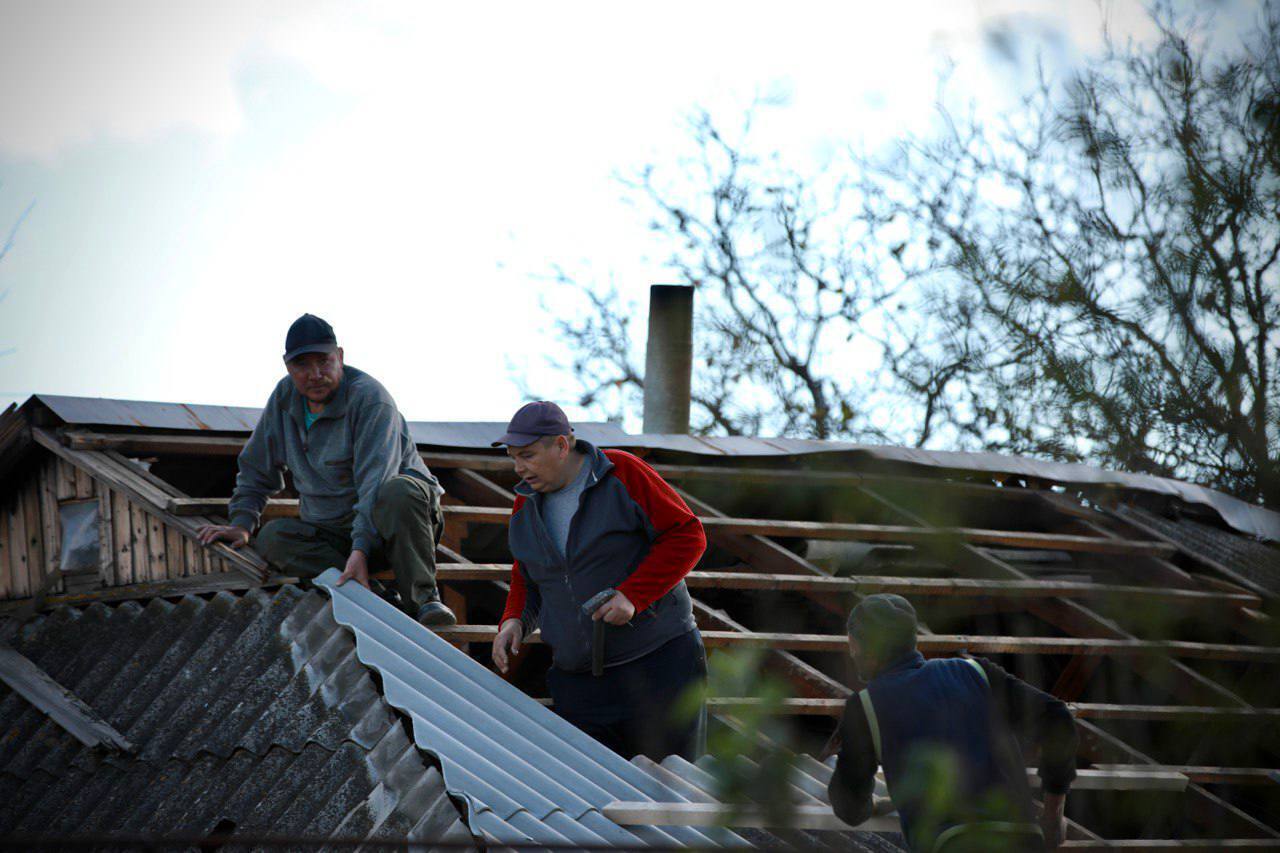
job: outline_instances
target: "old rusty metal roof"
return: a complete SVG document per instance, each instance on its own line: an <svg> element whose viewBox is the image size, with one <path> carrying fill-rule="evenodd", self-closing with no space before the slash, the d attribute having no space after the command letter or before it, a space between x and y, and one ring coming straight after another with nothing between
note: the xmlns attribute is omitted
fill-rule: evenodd
<svg viewBox="0 0 1280 853"><path fill-rule="evenodd" d="M1031 478L1071 486L1106 486L1161 495L1214 510L1232 530L1280 543L1280 514L1209 488L1177 480L1144 474L1112 471L1090 465L1042 460L996 453L929 450L917 448L805 439L734 436L718 437L679 435L629 434L613 423L588 422L575 425L578 435L600 446L719 458L790 457L821 454L846 457L855 467L863 461L1001 476ZM68 425L231 432L251 432L261 410L250 408L86 398L41 394L26 402L37 401ZM456 450L486 450L506 428L501 422L410 422L410 429L417 444Z"/></svg>

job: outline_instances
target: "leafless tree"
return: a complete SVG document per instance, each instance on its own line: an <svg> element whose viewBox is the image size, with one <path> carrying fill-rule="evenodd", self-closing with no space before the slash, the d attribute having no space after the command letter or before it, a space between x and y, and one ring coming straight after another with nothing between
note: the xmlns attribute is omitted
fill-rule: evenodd
<svg viewBox="0 0 1280 853"><path fill-rule="evenodd" d="M999 123L941 108L939 134L901 140L891 156L852 155L837 173L801 176L727 141L708 116L694 121L696 197L680 200L646 168L632 186L655 207L654 228L672 242L672 271L698 289L696 428L703 431L871 439L954 448L985 448L1194 479L1251 499L1280 505L1280 337L1280 271L1280 17L1268 2L1245 43L1210 51L1205 22L1182 20L1162 6L1152 13L1161 35L1155 46L1116 45L1063 86L1044 81ZM626 312L610 294L587 285L593 308L582 319L561 323L587 404L615 411L635 406L641 382ZM862 365L849 352L875 354Z"/></svg>

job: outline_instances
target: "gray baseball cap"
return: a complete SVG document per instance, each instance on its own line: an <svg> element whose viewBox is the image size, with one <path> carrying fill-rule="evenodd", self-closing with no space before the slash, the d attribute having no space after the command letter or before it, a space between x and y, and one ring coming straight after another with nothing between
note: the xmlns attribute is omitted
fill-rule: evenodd
<svg viewBox="0 0 1280 853"><path fill-rule="evenodd" d="M918 627L917 614L910 602L899 594L879 593L866 596L852 610L848 618L847 627L849 636L862 642L883 643L888 642L892 644L914 638Z"/></svg>

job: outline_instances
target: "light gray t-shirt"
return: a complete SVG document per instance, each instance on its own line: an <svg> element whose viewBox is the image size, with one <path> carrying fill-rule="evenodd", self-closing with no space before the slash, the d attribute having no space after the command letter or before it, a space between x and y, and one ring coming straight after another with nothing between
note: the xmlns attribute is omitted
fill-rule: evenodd
<svg viewBox="0 0 1280 853"><path fill-rule="evenodd" d="M542 517L551 539L558 549L562 557L566 556L567 542L571 521L577 510L580 497L587 483L590 472L590 461L584 457L579 471L574 480L560 490L544 494L542 508Z"/></svg>

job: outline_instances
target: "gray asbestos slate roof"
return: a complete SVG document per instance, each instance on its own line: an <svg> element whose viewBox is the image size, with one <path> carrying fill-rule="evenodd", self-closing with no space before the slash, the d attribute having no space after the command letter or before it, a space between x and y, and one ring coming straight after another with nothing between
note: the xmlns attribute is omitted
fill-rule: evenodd
<svg viewBox="0 0 1280 853"><path fill-rule="evenodd" d="M14 647L94 709L137 748L136 756L91 751L8 688L0 684L0 833L100 833L204 835L229 821L240 835L471 840L444 788L440 772L416 749L356 654L351 634L337 625L324 595L287 586L272 595L262 591L123 604L64 607L25 624L12 640Z"/></svg>
<svg viewBox="0 0 1280 853"><path fill-rule="evenodd" d="M1134 506L1122 505L1115 510L1120 517L1133 519L1166 535L1183 549L1229 567L1242 577L1280 596L1280 550L1263 542L1248 538L1187 518L1170 519Z"/></svg>
<svg viewBox="0 0 1280 853"><path fill-rule="evenodd" d="M659 765L641 757L629 763L369 591L355 584L334 585L339 573L332 568L316 580L333 598L334 619L354 632L358 659L379 673L387 702L410 717L415 743L440 759L448 792L467 803L471 831L502 843L640 846L740 846L753 842L776 843L780 838L759 833L685 827L620 826L603 816L602 808L613 800L668 802L707 801L711 784L707 771L673 756ZM898 849L890 840L863 833L821 833L844 849L874 851ZM806 797L825 798L825 781L831 770L809 758L796 784Z"/></svg>

